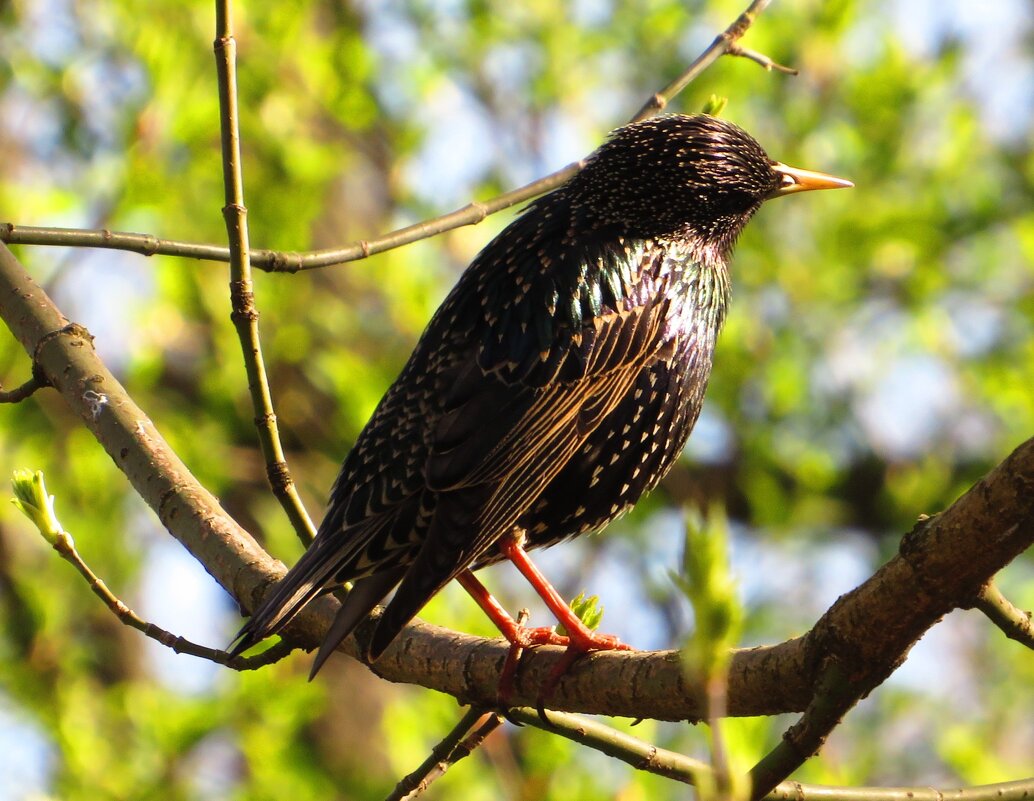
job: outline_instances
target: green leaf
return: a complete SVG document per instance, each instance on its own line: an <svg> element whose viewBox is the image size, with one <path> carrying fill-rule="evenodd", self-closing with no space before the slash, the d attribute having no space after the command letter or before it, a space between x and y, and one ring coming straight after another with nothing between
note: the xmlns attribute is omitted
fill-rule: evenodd
<svg viewBox="0 0 1034 801"><path fill-rule="evenodd" d="M29 518L52 547L62 538L70 538L60 525L54 513L54 496L47 494L42 471L34 471L26 469L18 469L13 472L12 483L15 496L11 501L19 510Z"/></svg>
<svg viewBox="0 0 1034 801"><path fill-rule="evenodd" d="M721 115L728 103L728 98L714 94L712 94L703 106L701 113L717 117Z"/></svg>
<svg viewBox="0 0 1034 801"><path fill-rule="evenodd" d="M577 617L591 630L597 630L602 620L604 609L599 603L599 597L595 595L586 596L584 590L570 602L570 607ZM559 634L566 636L566 630L561 623L556 629Z"/></svg>

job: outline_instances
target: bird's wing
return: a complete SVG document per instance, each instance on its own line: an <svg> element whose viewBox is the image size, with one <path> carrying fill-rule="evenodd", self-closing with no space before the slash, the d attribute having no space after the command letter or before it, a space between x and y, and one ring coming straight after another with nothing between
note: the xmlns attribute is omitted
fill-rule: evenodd
<svg viewBox="0 0 1034 801"><path fill-rule="evenodd" d="M434 433L426 470L428 486L436 495L434 516L421 549L380 621L370 648L374 659L429 599L510 530L596 427L625 396L644 367L665 356L671 344L665 339L669 304L662 298L627 310L604 314L591 320L575 339L561 343L569 349L559 360L551 350L539 354L543 365L553 360L559 376L570 359L578 364L577 377L534 386L492 365L487 371L470 358L457 369Z"/></svg>

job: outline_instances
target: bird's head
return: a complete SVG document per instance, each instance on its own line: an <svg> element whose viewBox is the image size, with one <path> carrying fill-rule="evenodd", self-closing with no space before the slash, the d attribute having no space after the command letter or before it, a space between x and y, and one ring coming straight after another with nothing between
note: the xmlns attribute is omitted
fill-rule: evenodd
<svg viewBox="0 0 1034 801"><path fill-rule="evenodd" d="M608 141L590 156L582 172L568 185L576 204L599 224L618 227L626 235L640 237L696 237L727 251L744 225L766 199L802 191L853 186L849 181L791 167L773 161L753 137L734 124L709 115L668 115L630 124L614 131Z"/></svg>

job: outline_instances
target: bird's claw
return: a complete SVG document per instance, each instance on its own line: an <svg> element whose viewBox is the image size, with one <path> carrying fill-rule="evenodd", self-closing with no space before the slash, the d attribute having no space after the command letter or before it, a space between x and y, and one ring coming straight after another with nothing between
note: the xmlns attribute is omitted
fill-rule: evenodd
<svg viewBox="0 0 1034 801"><path fill-rule="evenodd" d="M576 632L568 637L570 642L569 649L574 649L584 654L592 651L609 650L620 650L624 651L635 650L630 646L621 642L617 636L608 634L601 634L591 631L586 632Z"/></svg>
<svg viewBox="0 0 1034 801"><path fill-rule="evenodd" d="M569 638L559 634L551 627L527 627L520 624L513 633L508 653L501 672L497 692L497 700L501 707L508 707L514 691L514 682L519 664L525 648L548 644L569 647Z"/></svg>
<svg viewBox="0 0 1034 801"><path fill-rule="evenodd" d="M541 645L556 645L566 647L558 662L554 665L538 693L536 706L542 718L545 704L555 691L560 681L580 658L592 652L609 650L632 651L633 647L621 642L617 636L587 631L577 631L571 636L558 634L554 629L545 627L531 628L521 626L513 639L501 672L497 693L497 699L501 707L507 707L515 689L514 683L521 659L525 648Z"/></svg>

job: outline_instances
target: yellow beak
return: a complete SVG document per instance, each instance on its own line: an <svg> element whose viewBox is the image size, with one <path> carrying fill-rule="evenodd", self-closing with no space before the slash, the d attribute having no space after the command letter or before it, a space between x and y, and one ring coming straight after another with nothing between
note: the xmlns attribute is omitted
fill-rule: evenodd
<svg viewBox="0 0 1034 801"><path fill-rule="evenodd" d="M770 198L779 197L799 192L806 191L854 187L851 181L822 173L788 166L781 163L773 163L773 170L782 176L782 183L769 196Z"/></svg>

